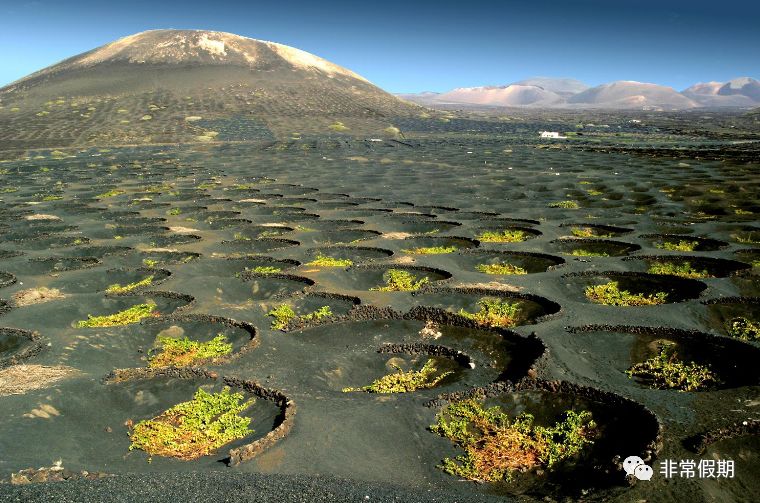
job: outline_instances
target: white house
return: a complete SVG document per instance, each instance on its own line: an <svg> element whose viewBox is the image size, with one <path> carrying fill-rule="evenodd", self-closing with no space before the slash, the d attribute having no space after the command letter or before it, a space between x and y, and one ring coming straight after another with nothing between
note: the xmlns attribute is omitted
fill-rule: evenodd
<svg viewBox="0 0 760 503"><path fill-rule="evenodd" d="M542 138L563 139L568 138L565 136L560 136L559 132L540 131L540 137Z"/></svg>

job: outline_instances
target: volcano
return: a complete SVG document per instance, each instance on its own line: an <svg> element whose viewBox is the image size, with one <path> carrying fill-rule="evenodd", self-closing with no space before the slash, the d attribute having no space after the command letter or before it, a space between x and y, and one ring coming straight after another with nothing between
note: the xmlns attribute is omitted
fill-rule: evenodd
<svg viewBox="0 0 760 503"><path fill-rule="evenodd" d="M413 114L417 108L383 91L358 74L305 51L277 43L253 39L227 33L197 30L154 30L128 36L43 69L0 89L1 114L7 127L0 131L0 142L29 146L85 145L99 143L145 143L195 141L199 138L242 140L275 138L295 134L360 134L380 132L392 125L392 117ZM23 136L13 124L31 125L35 134Z"/></svg>

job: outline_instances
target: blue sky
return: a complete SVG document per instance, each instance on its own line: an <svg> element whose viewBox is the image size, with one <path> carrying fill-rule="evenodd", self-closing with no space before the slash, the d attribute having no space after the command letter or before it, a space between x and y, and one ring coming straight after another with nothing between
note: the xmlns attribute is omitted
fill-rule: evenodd
<svg viewBox="0 0 760 503"><path fill-rule="evenodd" d="M131 33L158 28L196 28L231 32L250 37L276 41L305 50L351 69L391 92L445 91L455 87L504 84L532 76L574 77L593 85L615 80L635 80L670 85L680 90L698 81L724 81L737 76L760 77L760 2L744 0L728 2L626 0L543 0L528 2L471 0L463 2L396 0L363 1L215 1L67 0L0 0L0 86L39 69Z"/></svg>

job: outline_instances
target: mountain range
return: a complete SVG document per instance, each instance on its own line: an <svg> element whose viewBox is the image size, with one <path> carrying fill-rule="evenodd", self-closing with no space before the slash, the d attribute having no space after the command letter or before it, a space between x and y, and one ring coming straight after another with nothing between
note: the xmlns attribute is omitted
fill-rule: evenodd
<svg viewBox="0 0 760 503"><path fill-rule="evenodd" d="M441 93L428 92L415 94L398 94L403 99L427 106L444 105L466 105L506 107L628 109L675 110L698 108L732 107L737 108L752 108L760 105L760 81L747 77L736 78L728 82L716 82L698 83L680 92L670 87L655 84L632 81L617 81L591 87L578 80L566 78L536 77L501 86L464 87Z"/></svg>
<svg viewBox="0 0 760 503"><path fill-rule="evenodd" d="M74 146L168 144L187 142L298 140L303 136L346 135L396 138L399 133L397 123L445 113L433 110L437 105L503 107L629 109L671 110L704 107L757 107L760 103L760 82L746 76L725 83L713 82L696 84L681 92L656 84L622 81L591 87L576 79L537 77L502 86L459 88L448 92L393 96L356 73L307 52L281 44L221 32L201 30L154 30L131 35L49 66L0 89L0 145L7 150Z"/></svg>

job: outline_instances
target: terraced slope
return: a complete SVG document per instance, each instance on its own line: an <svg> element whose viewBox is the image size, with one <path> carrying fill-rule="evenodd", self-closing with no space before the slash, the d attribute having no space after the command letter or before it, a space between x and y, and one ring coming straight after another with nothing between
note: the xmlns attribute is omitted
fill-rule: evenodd
<svg viewBox="0 0 760 503"><path fill-rule="evenodd" d="M156 30L131 35L36 72L0 90L0 145L6 148L103 144L133 144L213 141L225 124L205 125L201 119L248 124L246 132L227 138L231 140L267 139L305 133L379 135L391 125L388 117L411 114L417 108L383 91L355 73L309 53L284 45L219 32L192 30Z"/></svg>

